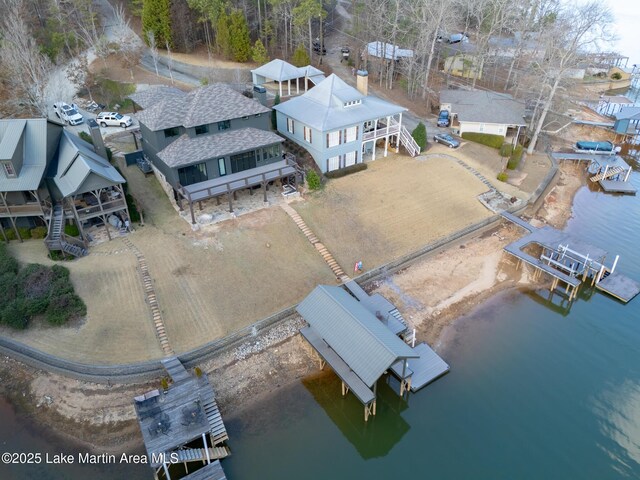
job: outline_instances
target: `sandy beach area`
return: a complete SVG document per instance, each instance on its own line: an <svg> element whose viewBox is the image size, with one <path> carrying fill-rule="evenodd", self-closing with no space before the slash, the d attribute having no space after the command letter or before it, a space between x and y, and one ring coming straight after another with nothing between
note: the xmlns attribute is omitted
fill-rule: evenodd
<svg viewBox="0 0 640 480"><path fill-rule="evenodd" d="M426 341L437 350L444 331L454 320L499 291L511 288L532 286L526 269L515 271L515 262L501 252L504 246L524 234L521 229L507 222L502 223L473 237L460 240L417 261L404 269L366 286L367 291L381 293L396 305L415 330L418 341ZM105 385L82 382L51 373L35 370L7 357L0 359L0 393L40 425L101 452L118 452L142 449L142 442L132 402L134 396L157 387L159 383L141 385ZM294 317L234 348L224 352L201 366L209 374L223 415L239 416L245 408L274 393L278 389L318 371L318 363L314 352L296 332L302 321ZM536 225L548 224L561 229L570 217L574 195L585 182L584 169L565 162L540 204L527 210L523 216Z"/></svg>

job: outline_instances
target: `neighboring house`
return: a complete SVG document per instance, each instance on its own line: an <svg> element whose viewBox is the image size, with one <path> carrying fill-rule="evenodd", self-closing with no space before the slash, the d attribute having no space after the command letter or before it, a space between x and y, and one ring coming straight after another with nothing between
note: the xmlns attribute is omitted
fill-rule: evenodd
<svg viewBox="0 0 640 480"><path fill-rule="evenodd" d="M444 64L444 72L458 77L471 79L475 78L480 80L482 77L482 60L473 54L466 54L461 53L447 57Z"/></svg>
<svg viewBox="0 0 640 480"><path fill-rule="evenodd" d="M626 134L637 135L640 130L640 107L630 106L622 107L618 112L614 114L615 120L614 127L614 131L619 134Z"/></svg>
<svg viewBox="0 0 640 480"><path fill-rule="evenodd" d="M524 119L525 111L525 105L513 99L511 95L488 91L448 90L440 91L440 110L448 110L453 118L452 128L459 130L460 135L466 132L471 132L507 136L505 135L514 133L519 136L519 131L527 125Z"/></svg>
<svg viewBox="0 0 640 480"><path fill-rule="evenodd" d="M375 160L375 152L374 145L379 141L384 141L384 157L390 145L396 150L401 142L413 156L421 151L402 125L402 113L407 109L372 96L367 96L347 84L333 73L329 77L308 92L274 107L277 113L277 128L281 134L305 148L312 156L322 172L332 171L359 163L369 159ZM366 81L366 72L358 72L361 76L359 84Z"/></svg>
<svg viewBox="0 0 640 480"><path fill-rule="evenodd" d="M538 34L534 32L526 33L523 39L522 32L515 32L514 36L510 37L491 37L488 42L488 52L489 56L511 59L515 57L526 57L531 60L536 59L543 59L545 51L544 46L535 38Z"/></svg>
<svg viewBox="0 0 640 480"><path fill-rule="evenodd" d="M292 81L295 80L296 95L300 93L301 78L305 93L311 87L319 83L325 79L324 72L310 65L303 67L296 67L283 60L275 59L256 69L252 70L251 69L253 84L257 86L265 85L270 81L278 83L278 90L281 98L283 95L283 84L287 85L286 95L291 96Z"/></svg>
<svg viewBox="0 0 640 480"><path fill-rule="evenodd" d="M284 139L271 131L271 120L270 109L222 84L214 84L185 93L174 92L170 95L156 95L154 100L148 96L143 100L136 93L130 97L139 105L146 104L146 108L138 114L142 137L142 149L151 162L161 183L171 198L181 206L181 200L186 198L192 210L192 203L220 196L244 188L261 184L265 190L268 182L294 175L296 171L292 161L283 157L281 146ZM195 218L192 211L192 219L195 224Z"/></svg>
<svg viewBox="0 0 640 480"><path fill-rule="evenodd" d="M400 48L401 47L385 42L375 41L367 44L366 50L367 56L383 60L400 60L404 58L412 58L414 54L413 50Z"/></svg>
<svg viewBox="0 0 640 480"><path fill-rule="evenodd" d="M19 227L45 226L49 230L46 242L50 250L60 250L75 255L83 255L89 238L86 232L87 227L97 224L104 224L110 239L110 224L117 229L128 224L129 216L122 185L126 181L107 160L96 153L93 146L63 129L61 124L45 119L0 120L0 161L3 167L0 173L0 230L6 241L6 228L12 228L21 241ZM65 221L72 222L78 226L81 236L80 240L66 236L62 230ZM106 152L97 125L91 131L94 143L99 143L99 151Z"/></svg>

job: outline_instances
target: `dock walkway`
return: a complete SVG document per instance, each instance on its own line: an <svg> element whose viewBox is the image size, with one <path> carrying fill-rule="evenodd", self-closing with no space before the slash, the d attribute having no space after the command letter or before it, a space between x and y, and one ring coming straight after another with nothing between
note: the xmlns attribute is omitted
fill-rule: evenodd
<svg viewBox="0 0 640 480"><path fill-rule="evenodd" d="M370 295L353 280L344 283L344 287L359 300L366 309L375 315L381 314L383 318L379 319L396 335L404 334L408 328L407 323L397 308L383 296L379 294Z"/></svg>
<svg viewBox="0 0 640 480"><path fill-rule="evenodd" d="M600 290L622 301L622 302L627 303L640 293L640 284L625 276L615 273L608 275L608 276L596 284L596 287Z"/></svg>
<svg viewBox="0 0 640 480"><path fill-rule="evenodd" d="M421 343L413 349L421 356L417 359L413 359L409 360L410 368L414 371L411 380L411 391L415 392L447 373L451 368L430 346L425 343Z"/></svg>
<svg viewBox="0 0 640 480"><path fill-rule="evenodd" d="M182 478L182 480L226 480L226 476L219 460L216 460L194 472Z"/></svg>

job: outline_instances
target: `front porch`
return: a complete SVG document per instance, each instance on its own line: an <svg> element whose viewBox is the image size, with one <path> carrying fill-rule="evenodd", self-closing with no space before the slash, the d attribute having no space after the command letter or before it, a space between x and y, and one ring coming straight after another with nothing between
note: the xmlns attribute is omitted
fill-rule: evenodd
<svg viewBox="0 0 640 480"><path fill-rule="evenodd" d="M35 217L41 220L44 225L48 227L48 219L50 212L50 203L47 201L41 201L37 191L17 192L18 193L23 193L25 197L25 202L18 204L11 201L10 194L15 194L16 192L0 192L0 219L7 219L11 225L10 229L14 230L17 240L23 241L18 228L17 222L18 218L29 217ZM4 226L0 220L0 234L6 243L8 240Z"/></svg>

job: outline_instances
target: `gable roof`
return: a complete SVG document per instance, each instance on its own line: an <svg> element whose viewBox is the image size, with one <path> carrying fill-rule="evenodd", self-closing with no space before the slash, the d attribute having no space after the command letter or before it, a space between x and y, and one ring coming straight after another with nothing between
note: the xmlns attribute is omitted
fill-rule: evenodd
<svg viewBox="0 0 640 480"><path fill-rule="evenodd" d="M265 107L255 100L248 98L223 84L218 83L196 89L184 95L172 95L166 96L138 114L137 117L140 122L152 131L164 130L168 128L181 126L188 128L257 114L270 112L269 108Z"/></svg>
<svg viewBox="0 0 640 480"><path fill-rule="evenodd" d="M618 112L614 114L616 120L622 120L626 119L635 120L640 120L640 107L631 106L629 107L622 107Z"/></svg>
<svg viewBox="0 0 640 480"><path fill-rule="evenodd" d="M414 351L382 323L357 300L340 287L319 285L296 307L297 311L322 338L348 365L367 386L371 387L384 372L399 359L417 357Z"/></svg>
<svg viewBox="0 0 640 480"><path fill-rule="evenodd" d="M164 163L173 168L199 163L215 157L221 157L255 149L277 143L284 142L283 138L272 132L250 127L221 133L190 137L186 133L160 151L157 155Z"/></svg>
<svg viewBox="0 0 640 480"><path fill-rule="evenodd" d="M11 160L16 150L22 141L22 165L15 178L8 178L3 168L0 168L0 192L37 190L43 179L49 158L53 156L54 149L49 149L49 144L56 140L62 129L62 124L43 118L35 119L12 119L0 120L0 160Z"/></svg>
<svg viewBox="0 0 640 480"><path fill-rule="evenodd" d="M525 109L524 104L514 100L511 95L489 91L473 90L475 91L461 90L444 90L440 92L440 104L451 104L451 113L458 116L459 121L490 123L512 125L527 125L524 119Z"/></svg>
<svg viewBox="0 0 640 480"><path fill-rule="evenodd" d="M57 162L53 164L49 174L64 197L85 192L82 187L90 176L97 176L103 181L105 187L126 182L120 174L110 163L95 152L90 144L65 130L60 140ZM95 188L94 184L91 189Z"/></svg>
<svg viewBox="0 0 640 480"><path fill-rule="evenodd" d="M144 90L138 91L128 96L132 100L143 109L146 109L157 103L167 97L173 96L178 97L183 97L187 95L186 93L174 87L164 86L151 86Z"/></svg>
<svg viewBox="0 0 640 480"><path fill-rule="evenodd" d="M327 131L356 124L362 122L384 116L389 116L405 111L405 108L372 96L365 96L347 84L335 74L331 75L303 95L291 99L274 107L274 109L319 131ZM362 103L344 107L345 102L360 100Z"/></svg>

